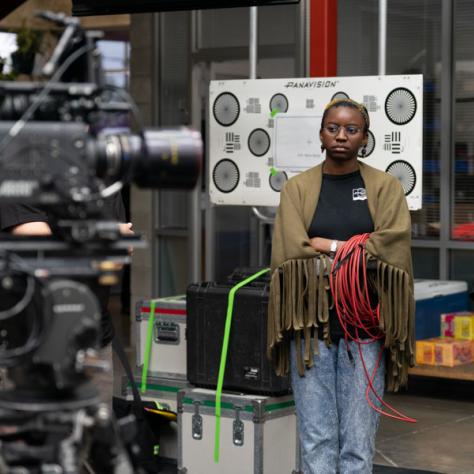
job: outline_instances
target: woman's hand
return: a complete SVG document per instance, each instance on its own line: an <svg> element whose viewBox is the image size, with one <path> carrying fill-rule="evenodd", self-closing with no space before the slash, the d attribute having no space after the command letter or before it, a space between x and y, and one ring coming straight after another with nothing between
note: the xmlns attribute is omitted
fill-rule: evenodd
<svg viewBox="0 0 474 474"><path fill-rule="evenodd" d="M311 245L314 250L321 253L325 253L328 254L330 250L330 248L331 240L324 238L319 237L315 237L311 239L310 238Z"/></svg>
<svg viewBox="0 0 474 474"><path fill-rule="evenodd" d="M334 239L328 239L319 237L315 237L309 240L313 249L318 252L328 254L330 253L331 242L332 244L333 240ZM337 241L337 250L346 242L344 241Z"/></svg>

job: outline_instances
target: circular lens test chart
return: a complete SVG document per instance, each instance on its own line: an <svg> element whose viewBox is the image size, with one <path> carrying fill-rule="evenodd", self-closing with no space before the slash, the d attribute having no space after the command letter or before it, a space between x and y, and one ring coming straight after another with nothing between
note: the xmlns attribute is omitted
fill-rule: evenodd
<svg viewBox="0 0 474 474"><path fill-rule="evenodd" d="M209 186L211 203L227 205L278 206L281 188L289 178L320 163L325 158L320 146L319 133L324 107L332 100L338 98L350 98L365 105L369 113L371 123L365 157L359 151L359 158L372 166L394 175L402 184L411 211L422 207L423 75L391 75L385 76L374 76L211 81L209 97Z"/></svg>

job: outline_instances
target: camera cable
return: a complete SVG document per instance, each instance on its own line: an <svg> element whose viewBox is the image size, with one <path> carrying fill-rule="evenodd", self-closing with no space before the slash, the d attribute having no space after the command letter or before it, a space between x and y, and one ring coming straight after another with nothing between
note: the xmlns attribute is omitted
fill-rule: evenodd
<svg viewBox="0 0 474 474"><path fill-rule="evenodd" d="M13 276L18 276L26 279L26 287L19 301L9 308L0 311L0 322L15 318L20 318L25 315L25 311L31 306L31 325L28 329L29 333L28 337L25 343L21 346L10 349L4 349L0 350L0 364L8 367L16 364L18 359L23 357L36 350L40 344L43 331L46 324L47 315L45 313L45 308L38 307L35 297L35 293L38 289L43 287L42 282L28 269L26 265L19 256L8 252L0 256L0 262L4 263L3 271L5 275L2 279L2 285L7 285L6 290L14 281ZM46 297L43 292L43 297Z"/></svg>
<svg viewBox="0 0 474 474"><path fill-rule="evenodd" d="M330 285L338 318L344 333L349 357L354 364L348 341L356 341L363 370L368 383L365 396L369 406L382 415L401 421L412 423L416 424L417 420L401 413L384 401L378 393L373 383L384 353L384 346L381 347L373 372L369 374L363 355L362 346L381 340L386 336L380 328L380 303L372 307L370 297L367 270L365 244L370 236L369 233L354 236L343 244L337 252L333 262L330 274ZM371 392L381 405L393 413L385 411L374 404L370 397ZM369 337L359 338L359 331Z"/></svg>

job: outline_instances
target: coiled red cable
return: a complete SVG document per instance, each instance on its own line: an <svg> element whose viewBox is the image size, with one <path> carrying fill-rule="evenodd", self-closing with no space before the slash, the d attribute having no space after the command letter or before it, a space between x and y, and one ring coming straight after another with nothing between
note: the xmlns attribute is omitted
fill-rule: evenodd
<svg viewBox="0 0 474 474"><path fill-rule="evenodd" d="M384 350L383 345L371 376L369 373L363 357L361 346L383 339L384 335L380 328L380 305L378 304L373 309L370 300L367 276L367 266L365 260L365 244L369 237L369 233L354 236L343 244L337 252L332 265L329 280L337 315L345 335L345 341L351 340L357 343L360 357L366 378L368 383L365 396L370 407L382 415L398 420L411 423L417 423L416 419L404 415L385 402L375 389L373 382L381 361ZM374 405L370 398L371 391L379 402L392 413L386 412ZM365 339L359 338L360 331Z"/></svg>

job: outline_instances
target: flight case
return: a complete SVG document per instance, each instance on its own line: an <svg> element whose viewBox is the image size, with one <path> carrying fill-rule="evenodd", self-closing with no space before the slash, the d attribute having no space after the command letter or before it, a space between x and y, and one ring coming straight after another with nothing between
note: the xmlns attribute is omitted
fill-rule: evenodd
<svg viewBox="0 0 474 474"><path fill-rule="evenodd" d="M136 364L139 369L143 369L149 326L151 303L155 302L155 311L151 337L150 358L148 368L149 375L156 377L186 380L186 295L178 295L169 297L138 301L136 309L137 334L136 347Z"/></svg>
<svg viewBox="0 0 474 474"><path fill-rule="evenodd" d="M222 393L221 406L219 462L215 462L214 456L216 420L215 415L215 391L197 388L181 390L178 395L178 474L301 474L299 448L297 437L295 411L293 397L289 395L277 397L270 397L258 395L242 395L227 393Z"/></svg>

